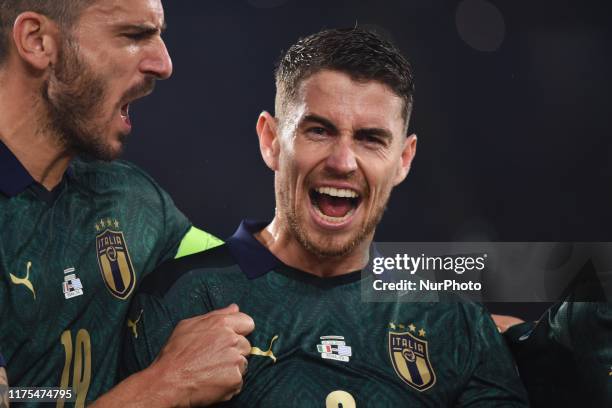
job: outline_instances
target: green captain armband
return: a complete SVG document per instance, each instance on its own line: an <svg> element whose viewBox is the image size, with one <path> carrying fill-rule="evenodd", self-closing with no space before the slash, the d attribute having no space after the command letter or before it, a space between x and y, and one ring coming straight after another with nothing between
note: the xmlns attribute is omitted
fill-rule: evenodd
<svg viewBox="0 0 612 408"><path fill-rule="evenodd" d="M175 256L175 259L213 248L222 244L224 242L211 234L192 226L184 236L180 244L177 252Z"/></svg>

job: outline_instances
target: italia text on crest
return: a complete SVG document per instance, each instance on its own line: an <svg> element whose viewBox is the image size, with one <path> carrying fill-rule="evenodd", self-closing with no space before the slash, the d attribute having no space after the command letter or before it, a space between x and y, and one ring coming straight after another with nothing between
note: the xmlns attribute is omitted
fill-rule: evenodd
<svg viewBox="0 0 612 408"><path fill-rule="evenodd" d="M99 267L104 281L111 294L120 299L127 299L132 292L135 286L136 281L135 272L130 258L128 249L123 232L119 228L119 221L108 219L102 219L95 226L98 235L96 237L96 251Z"/></svg>

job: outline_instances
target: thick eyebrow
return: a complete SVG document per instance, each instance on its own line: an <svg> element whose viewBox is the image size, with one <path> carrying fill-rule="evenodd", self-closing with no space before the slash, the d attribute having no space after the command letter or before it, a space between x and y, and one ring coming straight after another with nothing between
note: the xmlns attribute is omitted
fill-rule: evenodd
<svg viewBox="0 0 612 408"><path fill-rule="evenodd" d="M117 31L126 31L135 32L152 35L159 33L163 33L167 29L167 25L165 20L160 28L149 24L140 24L136 23L130 24L122 24L117 26Z"/></svg>
<svg viewBox="0 0 612 408"><path fill-rule="evenodd" d="M382 138L386 140L391 140L393 137L392 132L385 128L380 128L374 127L372 128L360 128L355 131L355 136L367 136L374 135ZM337 133L338 131L337 127L329 120L321 116L314 114L305 115L300 124L301 125L307 122L312 122L317 123L321 125L327 129L332 133Z"/></svg>
<svg viewBox="0 0 612 408"><path fill-rule="evenodd" d="M374 135L382 138L387 140L391 140L392 138L392 134L388 129L382 128L360 128L362 129L358 129L355 133L356 136L367 136Z"/></svg>
<svg viewBox="0 0 612 408"><path fill-rule="evenodd" d="M317 123L321 125L327 129L332 133L337 133L338 131L337 127L329 120L321 116L314 114L310 114L305 116L304 116L301 121L300 125L302 125L307 122L312 122Z"/></svg>

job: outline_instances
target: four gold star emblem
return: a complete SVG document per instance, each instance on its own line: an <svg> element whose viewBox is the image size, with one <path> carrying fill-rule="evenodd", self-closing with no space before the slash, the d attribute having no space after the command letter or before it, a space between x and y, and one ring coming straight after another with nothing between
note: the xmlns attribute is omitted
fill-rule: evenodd
<svg viewBox="0 0 612 408"><path fill-rule="evenodd" d="M106 220L104 219L100 219L99 223L95 223L95 228L98 232L102 230L107 227L113 227L118 230L120 224L119 223L117 219L110 220L112 219L108 218Z"/></svg>
<svg viewBox="0 0 612 408"><path fill-rule="evenodd" d="M410 323L409 325L399 324L393 323L395 322L390 322L389 324L389 328L393 330L396 330L397 328L402 329L402 330L407 328L410 332L416 333L417 331L417 327L413 324L415 323ZM426 336L426 331L422 328L418 330L418 334L421 338Z"/></svg>

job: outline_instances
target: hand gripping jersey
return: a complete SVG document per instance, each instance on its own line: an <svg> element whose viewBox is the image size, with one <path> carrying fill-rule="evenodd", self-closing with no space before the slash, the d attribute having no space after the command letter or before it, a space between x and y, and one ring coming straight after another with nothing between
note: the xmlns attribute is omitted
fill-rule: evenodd
<svg viewBox="0 0 612 408"><path fill-rule="evenodd" d="M366 303L361 301L360 272L329 278L321 278L284 265L251 235L266 225L247 222L222 246L207 252L167 263L145 280L131 307L123 361L129 373L144 368L152 362L179 320L235 303L255 320L256 329L248 338L252 346L243 389L227 406L236 407L436 407L526 407L526 397L507 348L486 312L479 306L463 303Z"/></svg>
<svg viewBox="0 0 612 408"><path fill-rule="evenodd" d="M184 236L187 243L195 233L202 248L219 243L214 237L192 228L184 215L177 210L168 195L149 177L133 165L123 162L110 163L74 161L61 183L52 193L36 183L6 147L0 143L0 351L5 359L10 385L28 387L72 387L77 395L76 407L94 399L116 382L119 350L129 301L143 277L162 261L174 257Z"/></svg>

